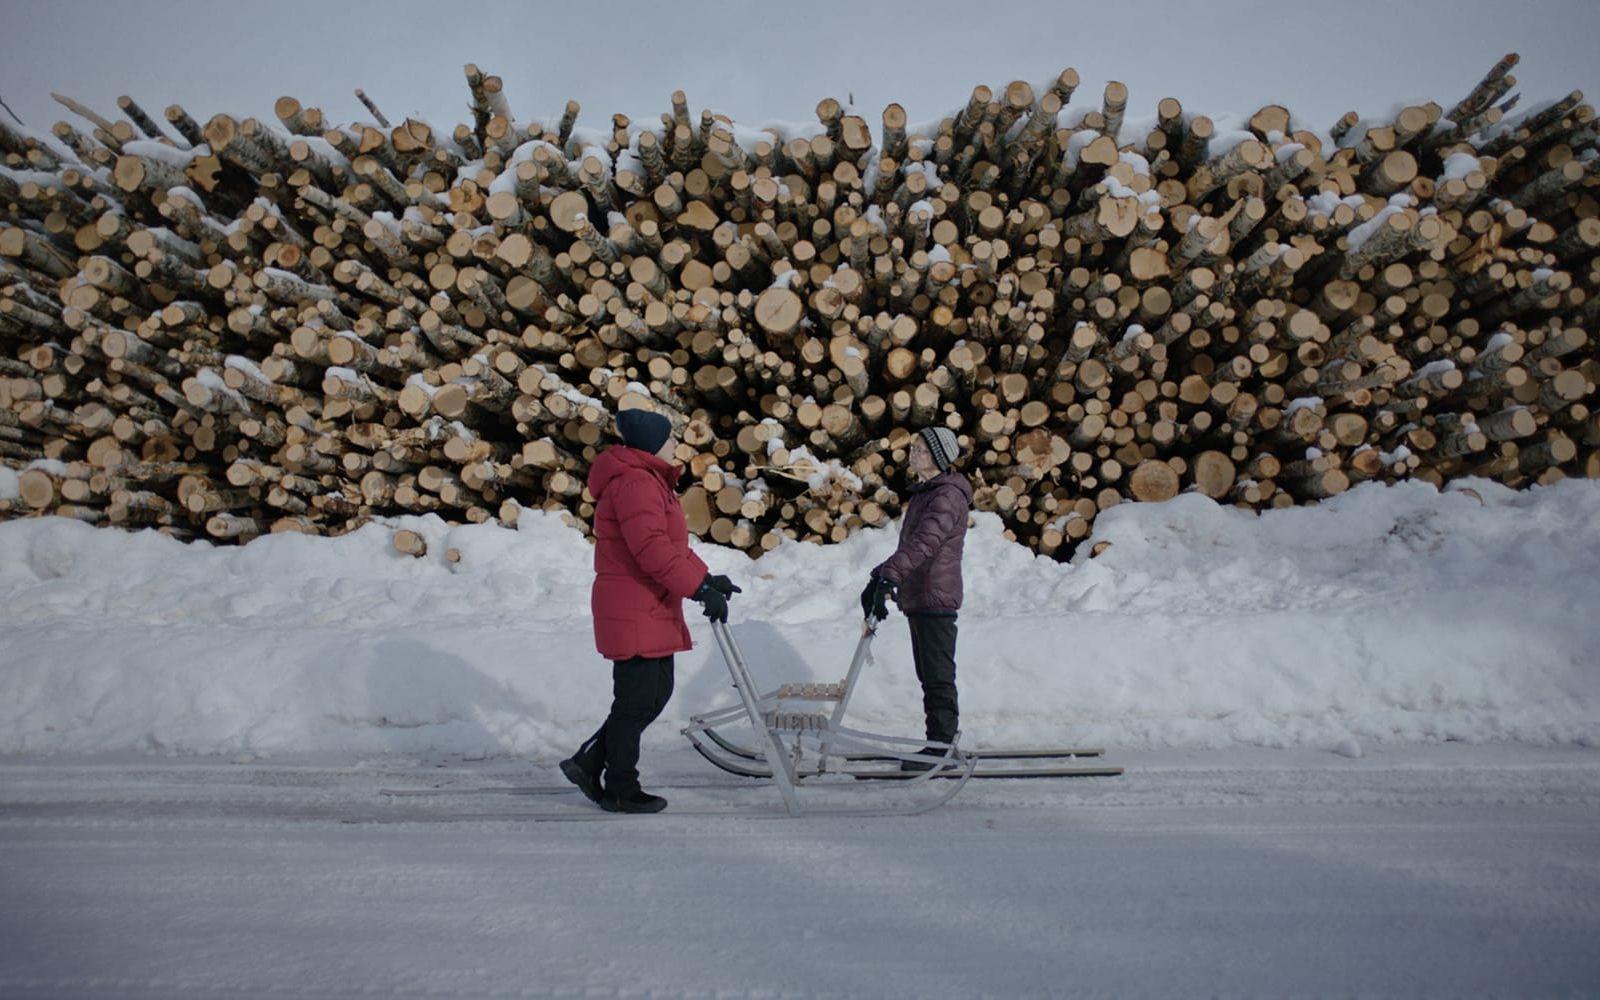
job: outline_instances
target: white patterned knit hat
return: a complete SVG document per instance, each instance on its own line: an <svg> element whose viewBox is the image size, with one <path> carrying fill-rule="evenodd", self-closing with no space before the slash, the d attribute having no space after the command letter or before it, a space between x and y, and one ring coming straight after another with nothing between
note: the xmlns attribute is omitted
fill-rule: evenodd
<svg viewBox="0 0 1600 1000"><path fill-rule="evenodd" d="M955 434L949 429L944 427L930 426L921 429L919 435L928 448L936 465L941 472L947 471L959 455L959 448Z"/></svg>

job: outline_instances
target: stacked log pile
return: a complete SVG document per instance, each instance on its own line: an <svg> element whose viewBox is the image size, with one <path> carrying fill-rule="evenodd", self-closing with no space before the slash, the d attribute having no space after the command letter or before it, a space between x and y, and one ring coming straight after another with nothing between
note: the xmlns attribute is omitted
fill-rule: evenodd
<svg viewBox="0 0 1600 1000"><path fill-rule="evenodd" d="M19 496L0 500L0 517L46 513L191 537L244 540L272 531L339 533L379 516L433 511L452 521L515 521L522 508L561 510L583 525L594 512L584 477L621 407L650 406L674 420L689 481L684 504L696 535L758 554L787 537L835 542L898 513L909 429L936 421L958 432L981 509L998 512L1015 540L1060 557L1088 534L1096 513L1124 500L1161 501L1187 489L1254 509L1318 502L1362 481L1483 475L1514 486L1599 474L1600 124L1580 93L1516 114L1512 54L1457 103L1407 106L1381 121L1347 115L1324 133L1269 105L1229 129L1167 97L1148 120L1131 120L1121 83L1085 103L1071 68L1044 86L976 87L963 108L919 126L892 104L875 124L828 98L811 124L748 128L674 97L660 121L582 128L577 104L542 122L516 119L498 77L466 67L474 121L443 130L413 119L391 125L363 93L374 120L340 127L290 96L276 102L277 123L218 114L203 123L175 105L159 120L123 97L115 121L63 97L81 123L57 122L49 141L7 125L0 131L0 460L20 470Z"/></svg>

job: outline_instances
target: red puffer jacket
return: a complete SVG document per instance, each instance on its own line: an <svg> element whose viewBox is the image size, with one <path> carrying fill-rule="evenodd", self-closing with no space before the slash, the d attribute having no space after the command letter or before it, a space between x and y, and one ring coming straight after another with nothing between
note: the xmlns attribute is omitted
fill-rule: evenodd
<svg viewBox="0 0 1600 1000"><path fill-rule="evenodd" d="M606 659L618 660L636 657L662 657L693 648L680 603L696 591L709 569L689 548L686 519L674 490L680 469L650 453L617 444L599 455L591 466L587 487L596 500L594 565L596 573L591 599L597 649Z"/></svg>

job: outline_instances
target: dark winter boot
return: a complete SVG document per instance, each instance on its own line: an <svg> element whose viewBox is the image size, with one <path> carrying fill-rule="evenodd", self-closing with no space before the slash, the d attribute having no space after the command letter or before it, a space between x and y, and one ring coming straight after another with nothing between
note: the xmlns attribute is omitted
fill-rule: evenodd
<svg viewBox="0 0 1600 1000"><path fill-rule="evenodd" d="M603 797L599 773L586 769L576 756L560 761L559 767L563 775L581 791L592 803L601 804Z"/></svg>
<svg viewBox="0 0 1600 1000"><path fill-rule="evenodd" d="M659 812L666 808L668 802L665 798L648 793L638 788L614 793L608 789L600 801L601 808L609 812L634 813L652 813Z"/></svg>
<svg viewBox="0 0 1600 1000"><path fill-rule="evenodd" d="M900 770L904 772L922 772L942 768L953 767L953 763L935 763L931 761L919 761L903 760L900 764ZM926 746L915 752L921 755L942 757L946 754L947 748Z"/></svg>

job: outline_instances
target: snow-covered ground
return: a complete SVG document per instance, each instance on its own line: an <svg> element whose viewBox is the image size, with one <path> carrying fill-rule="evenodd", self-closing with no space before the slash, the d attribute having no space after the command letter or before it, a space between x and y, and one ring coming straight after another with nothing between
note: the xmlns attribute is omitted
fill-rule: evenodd
<svg viewBox="0 0 1600 1000"><path fill-rule="evenodd" d="M549 766L433 755L278 760L247 764L134 756L0 761L0 996L148 997L229 996L937 997L1302 995L1439 997L1586 995L1600 979L1600 750L1456 745L1379 749L1358 760L1312 750L1124 751L1124 778L973 785L940 811L919 817L779 819L772 789L715 776L685 748L656 757L652 772L673 806L657 817L609 816L591 808ZM893 795L876 784L838 790L837 797ZM528 822L528 814L570 816L580 822Z"/></svg>
<svg viewBox="0 0 1600 1000"><path fill-rule="evenodd" d="M1600 745L1600 482L1572 481L1521 493L1469 479L1442 493L1424 483L1360 487L1322 506L1249 514L1190 493L1164 505L1123 504L1097 519L1094 537L1112 544L1094 560L1083 547L1070 565L1037 558L1002 538L997 518L979 513L969 537L958 659L967 745L1093 743L1114 747L1300 746L1357 753L1374 744L1460 740ZM516 532L492 525L452 527L432 518L397 520L427 537L428 556L415 560L395 552L379 524L336 540L282 534L227 548L91 528L62 518L0 522L0 753L123 751L249 754L439 750L556 760L590 732L610 700L609 666L594 651L588 613L591 548L555 517L527 515ZM858 590L895 541L892 530L865 532L840 546L786 545L757 561L711 545L698 551L745 588L733 603L732 624L762 683L839 679L859 634ZM894 617L882 629L851 716L869 729L920 733L920 706L904 621ZM677 694L647 738L653 747L676 746L686 716L727 700L728 675L693 604L688 607L697 649L679 657Z"/></svg>
<svg viewBox="0 0 1600 1000"><path fill-rule="evenodd" d="M667 716L647 733L644 780L672 802L658 817L612 817L585 803L553 767L605 712L610 672L590 644L588 544L556 518L527 516L518 530L403 518L429 542L422 560L395 554L385 525L335 540L273 535L240 547L191 546L49 518L0 523L0 996L770 996L1573 995L1600 981L1600 485L1575 480L1519 493L1470 479L1441 492L1423 483L1361 487L1320 506L1250 515L1196 496L1108 511L1094 525L1105 552L1061 565L1005 542L995 518L980 513L970 534L958 656L967 744L1097 744L1127 773L1115 778L973 783L946 807L924 816L782 818L774 790L711 770L675 732L689 714L730 700L726 673L698 617ZM859 586L895 540L888 530L827 548L789 544L756 562L712 546L699 551L746 588L733 604L733 625L762 682L837 679L853 646ZM851 713L861 727L916 735L921 724L904 623L890 619ZM824 802L871 807L893 799L896 787L846 781L807 790Z"/></svg>

